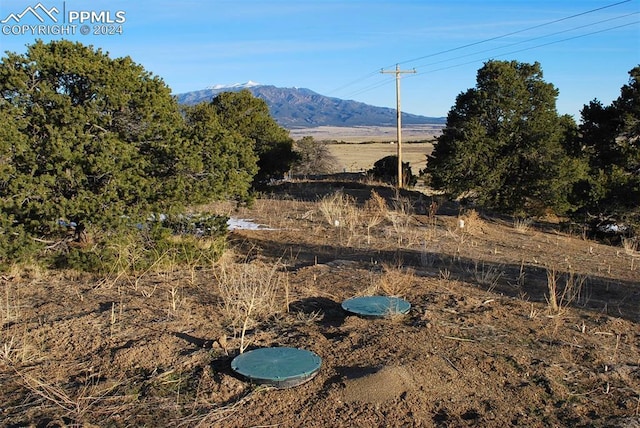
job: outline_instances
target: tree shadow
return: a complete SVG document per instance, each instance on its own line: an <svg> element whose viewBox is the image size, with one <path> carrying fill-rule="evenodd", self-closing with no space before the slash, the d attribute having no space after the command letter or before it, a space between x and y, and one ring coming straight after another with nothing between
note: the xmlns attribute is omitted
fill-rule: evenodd
<svg viewBox="0 0 640 428"><path fill-rule="evenodd" d="M337 259L366 263L376 260L380 263L397 264L399 260L404 267L414 268L418 272L437 277L442 270L449 272L452 279L465 280L489 291L511 297L540 302L549 301L548 268L535 265L507 264L486 260L452 256L428 250L358 248L329 244L301 244L293 241L271 240L267 235L243 234L229 237L231 244L248 253L259 253L266 257L280 258L285 254L296 254L286 269L295 270L316 264L324 264ZM360 207L376 193L384 199L390 208L399 197L408 200L418 221L423 222L425 216L458 216L465 207L456 202L449 201L442 197L431 197L412 189L396 189L387 185L368 182L362 173L345 173L320 176L311 176L299 181L284 181L270 187L270 191L277 196L285 195L296 200L313 202L339 191L351 196ZM590 274L578 294L565 305L620 317L640 323L640 283L629 280L609 278ZM486 271L491 269L504 272L503 277L494 283L484 285L475 280L473 274L480 264ZM536 222L533 227L546 233L565 232L571 225L546 222ZM560 284L568 284L580 272L556 271L554 273ZM514 220L510 217L479 212L486 220L508 225ZM523 276L527 279L521 284L517 284L517 279ZM314 303L309 301L306 309L311 309ZM562 286L557 292L561 294L565 290ZM316 305L323 305L317 300ZM330 312L331 307L325 302Z"/></svg>
<svg viewBox="0 0 640 428"><path fill-rule="evenodd" d="M183 340L192 345L198 348L203 349L211 349L215 341L210 339L199 338L185 333L179 332L173 332L173 336Z"/></svg>
<svg viewBox="0 0 640 428"><path fill-rule="evenodd" d="M290 311L293 313L300 313L312 316L317 313L322 313L322 319L317 322L319 324L326 327L338 327L343 324L346 317L345 311L342 309L341 304L324 297L309 297L290 303Z"/></svg>
<svg viewBox="0 0 640 428"><path fill-rule="evenodd" d="M453 256L433 252L407 249L381 250L364 249L331 245L314 245L305 243L273 241L263 235L250 238L251 248L259 247L263 256L278 258L286 251L297 255L295 262L288 268L294 270L320 263L327 263L337 258L368 264L374 259L381 263L397 264L400 259L403 267L415 268L416 272L435 277L443 270L447 270L453 279L464 280L494 293L535 302L547 302L549 297L548 280L548 270L542 266L498 263L492 261ZM564 301L565 305L598 313L624 318L634 322L640 322L640 283L632 281L589 275L581 290L572 301ZM483 285L474 279L473 273L481 264L486 271L491 269L504 272L503 278L491 284ZM561 287L557 290L560 295L563 291L563 282L579 273L559 270L554 273ZM518 286L514 285L518 277L523 274L527 277L524 285ZM316 304L326 306L332 311L336 311L335 307L326 302L317 301ZM306 302L307 309L313 308L313 302ZM429 260L428 266L424 266L424 260Z"/></svg>
<svg viewBox="0 0 640 428"><path fill-rule="evenodd" d="M371 183L366 181L366 176L359 173L344 173L340 174L311 176L299 181L284 181L270 187L268 192L273 195L280 196L285 195L296 200L308 202L314 202L339 191L353 198L358 206L363 206L372 196L374 192L384 199L388 206L393 206L400 197L410 202L415 213L421 214L457 215L459 211L459 204L447 201L443 198L428 196L420 191L409 188L397 189L388 185Z"/></svg>

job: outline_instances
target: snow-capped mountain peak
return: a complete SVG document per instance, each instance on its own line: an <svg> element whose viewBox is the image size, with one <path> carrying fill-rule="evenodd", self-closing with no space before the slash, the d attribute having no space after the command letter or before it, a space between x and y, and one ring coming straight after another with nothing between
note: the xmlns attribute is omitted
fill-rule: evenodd
<svg viewBox="0 0 640 428"><path fill-rule="evenodd" d="M218 84L211 86L205 89L219 90L222 89L238 89L249 88L259 86L261 86L261 84L250 80L249 81L244 83L224 84Z"/></svg>

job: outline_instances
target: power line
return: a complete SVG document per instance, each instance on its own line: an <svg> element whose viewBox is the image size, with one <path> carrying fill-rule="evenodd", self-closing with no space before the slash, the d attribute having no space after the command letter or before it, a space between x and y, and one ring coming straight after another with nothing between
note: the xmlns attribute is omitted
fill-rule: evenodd
<svg viewBox="0 0 640 428"><path fill-rule="evenodd" d="M353 97L370 91L390 84L391 82L387 80L383 80L385 81L373 83L366 86L357 90L351 92L345 95L347 97Z"/></svg>
<svg viewBox="0 0 640 428"><path fill-rule="evenodd" d="M619 2L613 3L597 8L537 25L520 30L489 38L468 44L422 56L412 59L399 62L398 64L404 64L444 54L493 41L535 29L543 27L575 18L631 2L633 0L625 0ZM366 74L360 78L356 79L329 92L331 94L339 91L368 79L377 74L377 71ZM358 95L388 84L388 82L382 83L375 83L355 91L346 96L353 96ZM536 38L517 43L522 43L540 38ZM473 56L479 52L468 54ZM548 35L541 37L548 37Z"/></svg>
<svg viewBox="0 0 640 428"><path fill-rule="evenodd" d="M439 55L459 50L508 37L514 35L526 32L535 29L540 28L560 22L582 16L629 2L632 0L625 0L623 1L611 4L584 12L583 12L566 17L555 20L516 31L493 37L476 42L427 55L408 60L402 61L398 64L404 64Z"/></svg>
<svg viewBox="0 0 640 428"><path fill-rule="evenodd" d="M620 19L639 14L640 12L634 12L628 14L606 19L560 31L528 39L502 46L497 48L493 48L480 51L474 52L456 57L450 58L436 62L427 63L416 65L416 67L422 67L430 65L434 65L443 63L479 54L498 50L546 38L593 26L599 24ZM584 35L585 36L591 34L596 34L594 33L589 33ZM619 27L613 27L610 29L620 28ZM571 39L562 39L566 41ZM536 48L534 46L530 49ZM544 46L543 44L538 46ZM626 24L622 26L628 25Z"/></svg>
<svg viewBox="0 0 640 428"><path fill-rule="evenodd" d="M478 62L479 61L488 60L496 57L500 57L538 48L568 41L584 37L633 25L640 24L640 21L635 21L633 22L588 33L576 36L554 41L538 45L517 50L503 53L492 57L488 57L477 59L463 63L437 69L420 72L419 75L437 72Z"/></svg>
<svg viewBox="0 0 640 428"><path fill-rule="evenodd" d="M409 78L414 77L419 77L425 74L446 70L471 64L481 61L536 49L554 44L560 43L605 32L632 25L638 24L640 21L635 21L629 23L603 29L596 31L562 39L525 48L507 52L488 57L478 58L469 61L431 70L418 72L415 76L408 76ZM456 57L434 62L417 65L417 67L423 67L436 65L476 55L526 43L584 28L590 27L597 24L627 17L638 14L639 12L632 13L591 23L565 30L525 40L498 48L486 49L482 51L474 52ZM388 81L374 83L349 93L348 96L352 97L363 94L390 84Z"/></svg>
<svg viewBox="0 0 640 428"><path fill-rule="evenodd" d="M371 77L377 74L378 74L377 70L376 72L372 72L362 78L356 79L329 92L329 94L334 93L353 85Z"/></svg>
<svg viewBox="0 0 640 428"><path fill-rule="evenodd" d="M446 70L471 64L480 61L535 49L546 46L580 38L632 25L638 24L640 20L629 23L571 37L512 51L507 52L488 57L478 58L469 61L427 71L422 71L411 77L418 77L428 73ZM506 48L557 35L611 21L639 14L639 12L632 13L587 24L569 29L532 38L497 48L493 48L475 52L443 60L436 62L417 65L419 67L431 66L448 62L472 56L479 54ZM389 84L389 81L374 83L352 92L347 96L356 96Z"/></svg>

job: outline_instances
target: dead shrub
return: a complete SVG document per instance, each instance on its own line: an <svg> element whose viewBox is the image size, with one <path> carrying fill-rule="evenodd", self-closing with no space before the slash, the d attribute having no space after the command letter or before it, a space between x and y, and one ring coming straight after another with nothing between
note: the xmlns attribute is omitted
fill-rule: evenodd
<svg viewBox="0 0 640 428"><path fill-rule="evenodd" d="M484 222L483 220L477 211L472 209L466 211L460 216L459 220L462 220L462 222L459 221L460 228L469 233L473 233L481 230L481 228Z"/></svg>
<svg viewBox="0 0 640 428"><path fill-rule="evenodd" d="M415 281L415 273L411 270L405 270L399 262L397 265L383 263L383 273L379 276L373 278L371 287L365 290L364 294L369 295L382 294L393 297L404 297L411 289Z"/></svg>
<svg viewBox="0 0 640 428"><path fill-rule="evenodd" d="M283 295L286 289L285 282L285 274L280 269L280 262L269 265L258 262L251 263L229 264L222 265L215 273L221 300L221 308L226 317L228 326L233 329L234 336L240 336L240 354L244 351L248 345L246 341L247 330L255 327L257 323L268 319L279 313L286 312L286 295L281 301L278 297Z"/></svg>

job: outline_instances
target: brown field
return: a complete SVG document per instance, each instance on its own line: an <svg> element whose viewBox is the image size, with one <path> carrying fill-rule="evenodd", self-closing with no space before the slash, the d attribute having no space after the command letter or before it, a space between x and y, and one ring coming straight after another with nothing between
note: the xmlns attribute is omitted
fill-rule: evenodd
<svg viewBox="0 0 640 428"><path fill-rule="evenodd" d="M196 258L185 267L166 260L143 273L116 269L100 277L71 271L44 272L33 266L20 266L0 276L0 426L13 427L451 427L639 427L640 421L640 256L636 245L612 246L589 240L553 221L520 222L462 211L452 202L368 182L342 180L338 181L298 181L279 184L249 209L219 203L200 209L253 220L273 230L243 230L230 233L227 254L219 261ZM278 346L300 347L314 352L323 359L316 377L294 388L278 389L254 385L231 371L231 360L243 349ZM340 305L347 298L366 295L402 296L412 304L409 314L370 319L347 314Z"/></svg>
<svg viewBox="0 0 640 428"><path fill-rule="evenodd" d="M343 127L320 126L322 127L292 129L290 132L291 137L297 140L305 136L310 136L317 140L321 141L325 140L329 141L334 140L340 142L352 143L371 142L391 142L397 140L397 130L396 126L388 127L381 126ZM417 141L430 140L441 133L442 126L432 125L404 125L402 128L402 141Z"/></svg>
<svg viewBox="0 0 640 428"><path fill-rule="evenodd" d="M388 155L397 155L397 145L388 143L353 143L351 144L329 144L328 146L331 153L340 161L338 170L346 172L356 172L365 171L371 169L376 161ZM404 162L409 162L413 173L416 174L426 166L426 156L432 152L433 148L433 143L402 143L402 158Z"/></svg>
<svg viewBox="0 0 640 428"><path fill-rule="evenodd" d="M397 154L397 131L395 127L348 127L322 127L290 130L290 135L296 140L306 136L311 136L318 141L329 141L330 152L340 161L336 171L349 172L359 172L371 169L376 161L386 156ZM409 162L415 175L426 166L425 158L433 149L433 143L441 131L441 127L424 125L403 127L402 142L402 157L404 162Z"/></svg>

